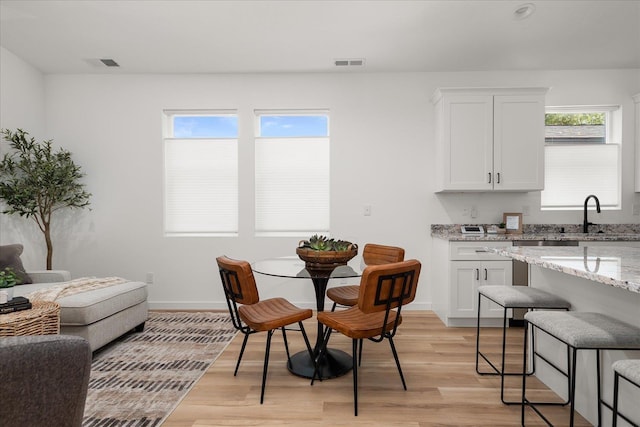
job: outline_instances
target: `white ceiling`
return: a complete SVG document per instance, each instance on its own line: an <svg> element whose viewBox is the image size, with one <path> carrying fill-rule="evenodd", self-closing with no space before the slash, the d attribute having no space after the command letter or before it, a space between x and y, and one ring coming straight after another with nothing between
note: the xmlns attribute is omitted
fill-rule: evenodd
<svg viewBox="0 0 640 427"><path fill-rule="evenodd" d="M72 0L64 1L0 0L0 44L45 73L176 73L309 72L462 71L496 70L640 68L640 0L614 1L508 0L494 1L472 0L463 1L303 0L275 1L159 0ZM515 20L513 10L525 3L535 3L536 12L526 20ZM365 67L334 67L334 59L365 58ZM108 69L98 62L98 58L112 58L122 66L118 69Z"/></svg>

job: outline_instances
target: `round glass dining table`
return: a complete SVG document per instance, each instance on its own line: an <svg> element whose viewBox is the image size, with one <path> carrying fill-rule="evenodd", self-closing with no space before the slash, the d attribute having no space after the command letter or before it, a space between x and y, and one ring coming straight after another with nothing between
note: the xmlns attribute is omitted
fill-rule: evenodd
<svg viewBox="0 0 640 427"><path fill-rule="evenodd" d="M361 257L355 257L346 264L327 271L307 270L305 262L296 256L286 256L258 261L252 264L252 268L255 273L271 276L294 279L310 279L314 287L317 312L324 311L326 287L331 279L352 278L357 278L361 276ZM316 378L327 379L342 376L352 369L352 356L341 350L329 348L318 362L318 374ZM293 355L288 366L289 371L296 375L307 378L312 378L315 366L308 352L305 350ZM319 352L325 331L324 325L317 321L317 336L313 351L315 358ZM359 282L355 279L354 284Z"/></svg>

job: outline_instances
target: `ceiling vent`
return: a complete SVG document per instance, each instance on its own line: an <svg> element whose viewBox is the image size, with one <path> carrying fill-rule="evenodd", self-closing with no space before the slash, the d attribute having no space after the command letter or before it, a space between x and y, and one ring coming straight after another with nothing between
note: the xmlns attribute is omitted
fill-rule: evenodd
<svg viewBox="0 0 640 427"><path fill-rule="evenodd" d="M364 66L365 60L362 58L354 58L352 59L336 59L334 62L335 66L340 67L347 66L345 67L354 66Z"/></svg>
<svg viewBox="0 0 640 427"><path fill-rule="evenodd" d="M105 59L100 59L100 63L101 61L105 66L110 67L119 67L119 65L116 61L112 59L107 58Z"/></svg>

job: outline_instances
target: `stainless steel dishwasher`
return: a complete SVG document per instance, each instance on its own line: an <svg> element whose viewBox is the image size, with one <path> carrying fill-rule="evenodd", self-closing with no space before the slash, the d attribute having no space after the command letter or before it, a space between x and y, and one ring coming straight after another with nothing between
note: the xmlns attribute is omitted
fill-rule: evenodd
<svg viewBox="0 0 640 427"><path fill-rule="evenodd" d="M513 260L513 286L529 286L529 274L528 264L524 262ZM578 241L560 240L513 240L513 246L578 246ZM513 326L523 325L525 316L527 309L514 309L511 324Z"/></svg>

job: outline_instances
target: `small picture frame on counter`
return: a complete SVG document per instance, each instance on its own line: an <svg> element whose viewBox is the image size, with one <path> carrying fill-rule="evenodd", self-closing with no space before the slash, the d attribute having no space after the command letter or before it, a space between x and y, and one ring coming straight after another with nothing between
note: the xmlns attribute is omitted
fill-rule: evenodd
<svg viewBox="0 0 640 427"><path fill-rule="evenodd" d="M523 230L522 217L522 213L503 213L503 221L506 225L506 234L521 234Z"/></svg>

